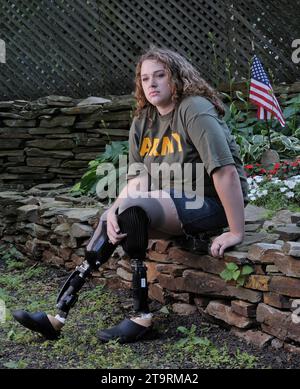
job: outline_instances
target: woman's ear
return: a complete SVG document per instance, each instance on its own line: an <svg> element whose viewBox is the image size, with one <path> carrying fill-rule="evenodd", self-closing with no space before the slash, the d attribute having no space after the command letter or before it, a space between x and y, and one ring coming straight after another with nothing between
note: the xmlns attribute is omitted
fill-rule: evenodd
<svg viewBox="0 0 300 389"><path fill-rule="evenodd" d="M175 82L171 81L169 85L171 90L171 92L173 96L176 95L177 91L177 88Z"/></svg>

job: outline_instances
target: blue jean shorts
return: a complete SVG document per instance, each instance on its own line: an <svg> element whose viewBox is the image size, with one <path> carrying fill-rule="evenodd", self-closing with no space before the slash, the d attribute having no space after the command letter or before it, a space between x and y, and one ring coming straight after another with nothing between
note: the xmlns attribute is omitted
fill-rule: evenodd
<svg viewBox="0 0 300 389"><path fill-rule="evenodd" d="M227 227L228 223L224 209L220 200L215 197L204 196L204 199L195 195L192 198L188 197L183 193L179 195L174 189L169 189L168 191L176 207L179 218L182 224L182 227L185 233L193 235L202 232ZM199 201L200 206L196 206L195 200Z"/></svg>

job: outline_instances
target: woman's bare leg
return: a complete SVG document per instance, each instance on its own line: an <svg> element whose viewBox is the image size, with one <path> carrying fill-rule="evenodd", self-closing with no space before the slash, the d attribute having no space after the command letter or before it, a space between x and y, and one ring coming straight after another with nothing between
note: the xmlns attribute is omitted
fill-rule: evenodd
<svg viewBox="0 0 300 389"><path fill-rule="evenodd" d="M183 234L182 227L175 205L169 193L161 190L155 190L157 191L145 192L140 192L140 197L137 196L124 198L121 202L119 208L119 214L128 208L134 206L140 206L147 214L150 220L149 231L152 235L151 236L163 237Z"/></svg>

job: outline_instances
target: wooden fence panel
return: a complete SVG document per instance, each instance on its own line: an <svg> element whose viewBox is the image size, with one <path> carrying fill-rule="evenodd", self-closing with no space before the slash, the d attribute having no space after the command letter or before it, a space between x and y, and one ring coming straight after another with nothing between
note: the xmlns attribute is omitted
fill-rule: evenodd
<svg viewBox="0 0 300 389"><path fill-rule="evenodd" d="M0 39L4 40L6 45L6 63L0 63L0 99L32 99L51 94L69 95L76 98L92 95L126 94L133 90L134 70L137 57L152 43L174 49L185 56L198 68L205 79L216 85L233 77L237 80L249 77L249 61L252 55L251 42L255 43L255 51L260 57L274 82L293 82L299 78L299 65L292 63L292 41L300 38L300 24L297 16L300 12L300 0L285 2L278 0L242 0L235 2L226 0L122 0L0 0Z"/></svg>

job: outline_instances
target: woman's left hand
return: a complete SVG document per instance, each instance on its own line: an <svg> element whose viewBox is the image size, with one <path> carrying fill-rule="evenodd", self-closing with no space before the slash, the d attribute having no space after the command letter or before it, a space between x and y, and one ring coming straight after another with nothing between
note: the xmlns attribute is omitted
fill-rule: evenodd
<svg viewBox="0 0 300 389"><path fill-rule="evenodd" d="M215 257L223 257L224 251L227 247L233 246L243 241L243 234L237 234L230 232L226 232L215 238L211 246L211 255Z"/></svg>

